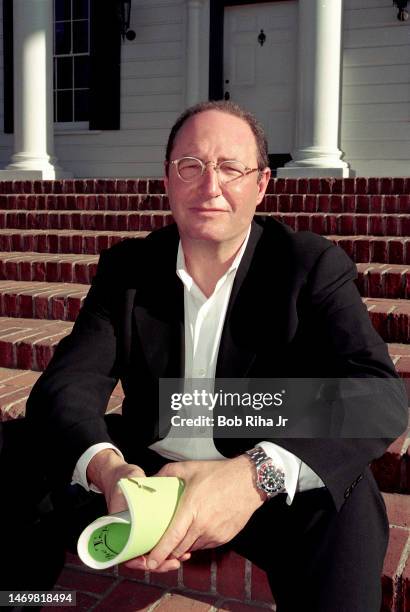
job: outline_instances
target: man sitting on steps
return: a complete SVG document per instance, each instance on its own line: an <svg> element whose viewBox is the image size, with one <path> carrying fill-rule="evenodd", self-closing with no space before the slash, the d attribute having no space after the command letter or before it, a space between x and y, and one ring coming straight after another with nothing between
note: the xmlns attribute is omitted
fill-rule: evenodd
<svg viewBox="0 0 410 612"><path fill-rule="evenodd" d="M160 378L260 378L293 377L398 378L384 343L373 328L354 283L355 267L342 250L323 238L308 232L296 233L273 219L263 220L254 217L257 206L262 202L270 176L265 135L253 116L230 102L206 102L186 110L172 128L166 152L165 183L175 224L150 234L145 240L129 239L101 254L97 274L71 334L60 343L48 367L34 387L27 406L27 415L18 435L25 438L24 448L10 441L3 454L3 480L11 471L11 460L25 466L24 483L40 472L32 496L39 500L52 488L55 510L37 523L50 534L61 533L59 520L72 525L72 541L94 516L124 509L124 502L116 484L120 478L155 474L181 477L187 485L174 519L158 545L145 557L129 561L128 567L163 572L176 569L197 550L226 545L266 570L278 612L379 612L381 599L380 576L388 538L388 525L384 503L368 465L383 453L392 438L282 438L252 439L198 438L181 445L179 438L158 439L158 382ZM27 557L31 570L12 583L13 588L30 588L54 581L59 569L59 551L66 545L55 537L39 568ZM120 378L125 394L122 416L104 417L108 399ZM407 401L400 387L388 404L403 431L407 423ZM67 486L72 482L83 488L84 503L70 505ZM54 568L46 568L48 555L54 558ZM261 468L263 462L271 464L268 475Z"/></svg>

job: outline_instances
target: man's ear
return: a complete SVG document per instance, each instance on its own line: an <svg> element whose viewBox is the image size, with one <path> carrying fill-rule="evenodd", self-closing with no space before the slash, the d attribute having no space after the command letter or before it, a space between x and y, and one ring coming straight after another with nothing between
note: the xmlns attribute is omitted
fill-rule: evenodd
<svg viewBox="0 0 410 612"><path fill-rule="evenodd" d="M265 195L266 190L271 176L271 169L267 167L260 171L259 172L259 176L257 185L258 187L257 206L261 203Z"/></svg>

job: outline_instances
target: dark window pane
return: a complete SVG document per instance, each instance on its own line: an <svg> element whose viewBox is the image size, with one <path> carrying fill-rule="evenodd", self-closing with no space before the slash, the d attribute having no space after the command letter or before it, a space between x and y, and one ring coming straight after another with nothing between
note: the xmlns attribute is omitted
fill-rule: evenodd
<svg viewBox="0 0 410 612"><path fill-rule="evenodd" d="M57 118L56 120L57 114L56 116L57 106L57 98L55 90L53 93L53 121L56 122Z"/></svg>
<svg viewBox="0 0 410 612"><path fill-rule="evenodd" d="M57 89L56 88L56 70L57 60L54 56L53 61L53 90Z"/></svg>
<svg viewBox="0 0 410 612"><path fill-rule="evenodd" d="M73 0L73 19L88 19L88 0Z"/></svg>
<svg viewBox="0 0 410 612"><path fill-rule="evenodd" d="M73 53L79 53L88 52L88 21L77 21L73 23Z"/></svg>
<svg viewBox="0 0 410 612"><path fill-rule="evenodd" d="M55 25L55 55L67 54L71 53L71 22L57 22Z"/></svg>
<svg viewBox="0 0 410 612"><path fill-rule="evenodd" d="M89 121L89 105L88 107L89 99L89 90L78 90L74 92L74 110L75 108L74 115L74 121Z"/></svg>
<svg viewBox="0 0 410 612"><path fill-rule="evenodd" d="M73 121L73 102L72 98L73 96L72 91L57 91L57 122L69 122Z"/></svg>
<svg viewBox="0 0 410 612"><path fill-rule="evenodd" d="M71 20L71 0L55 0L54 6L55 14L54 12L55 17L55 21L64 20Z"/></svg>
<svg viewBox="0 0 410 612"><path fill-rule="evenodd" d="M76 56L74 59L74 88L88 88L90 84L89 73L89 56Z"/></svg>
<svg viewBox="0 0 410 612"><path fill-rule="evenodd" d="M73 88L73 71L72 67L73 59L72 57L61 57L57 59L57 90L64 89Z"/></svg>

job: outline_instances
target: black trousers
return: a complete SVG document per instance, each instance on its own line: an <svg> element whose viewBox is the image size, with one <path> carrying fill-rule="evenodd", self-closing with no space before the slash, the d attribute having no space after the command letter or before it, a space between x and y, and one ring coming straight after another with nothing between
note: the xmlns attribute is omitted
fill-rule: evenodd
<svg viewBox="0 0 410 612"><path fill-rule="evenodd" d="M358 484L339 512L335 510L330 495L326 488L297 493L290 507L286 503L286 495L280 495L268 501L254 513L242 531L223 548L233 549L266 571L278 612L379 612L381 604L381 573L388 540L388 524L384 503L370 471ZM52 588L63 566L65 549L75 550L79 533L95 518L107 512L104 497L65 482L51 491L44 474L38 442L32 439L26 420L3 423L3 447L0 457L1 520L3 552L0 558L0 590L47 590ZM155 474L166 461L148 448L126 452L126 459L141 466L148 475ZM121 416L106 417L112 438L121 446Z"/></svg>

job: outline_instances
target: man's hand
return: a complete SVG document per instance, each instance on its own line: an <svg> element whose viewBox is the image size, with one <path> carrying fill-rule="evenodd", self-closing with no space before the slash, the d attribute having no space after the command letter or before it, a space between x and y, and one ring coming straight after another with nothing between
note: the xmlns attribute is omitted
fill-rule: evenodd
<svg viewBox="0 0 410 612"><path fill-rule="evenodd" d="M237 458L217 461L190 461L167 464L155 475L160 476L178 476L185 481L185 489L174 517L169 527L157 545L146 558L137 558L127 563L128 567L162 572L179 567L169 559L185 560L189 551L216 547L229 541L243 528L256 509L262 505L267 496L258 490L254 482L255 470L248 456L242 455Z"/></svg>
<svg viewBox="0 0 410 612"><path fill-rule="evenodd" d="M87 472L87 477L88 481L98 487L105 497L109 513L114 513L127 509L127 504L123 495L117 483L122 478L127 478L144 477L145 473L139 466L126 463L116 452L111 449L105 449L95 455L88 465Z"/></svg>
<svg viewBox="0 0 410 612"><path fill-rule="evenodd" d="M122 478L127 478L144 477L145 473L139 466L126 463L116 452L111 449L106 449L96 454L90 462L87 469L87 477L88 481L98 487L104 495L106 500L109 513L113 513L122 511L128 508L125 498L120 489L117 483ZM163 571L178 569L180 562L189 559L191 555L188 553L181 556L180 560L173 558L165 561ZM129 562L124 565L132 567L140 567L144 562L145 557L140 557L140 565L136 566Z"/></svg>

